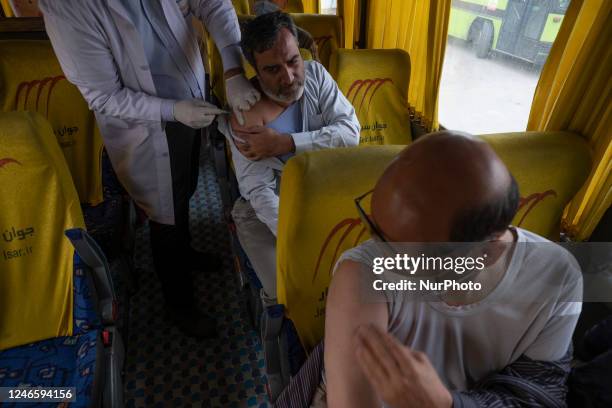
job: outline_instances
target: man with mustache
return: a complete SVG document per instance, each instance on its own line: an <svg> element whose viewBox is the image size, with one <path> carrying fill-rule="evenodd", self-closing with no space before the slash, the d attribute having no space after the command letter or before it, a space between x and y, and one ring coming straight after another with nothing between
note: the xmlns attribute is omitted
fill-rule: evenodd
<svg viewBox="0 0 612 408"><path fill-rule="evenodd" d="M229 139L241 196L236 202L232 212L240 242L247 254L263 286L262 298L265 304L276 304L276 257L275 253L279 198L280 174L286 161L294 155L305 151L358 145L360 126L353 107L343 95L335 82L322 65L315 61L304 61L299 52L296 27L288 14L276 12L262 15L247 23L243 30L241 46L246 58L256 70L257 75L253 80L255 87L261 91L262 98L249 112L245 112L245 125L241 126L232 118L231 129L221 130L227 135L233 135Z"/></svg>

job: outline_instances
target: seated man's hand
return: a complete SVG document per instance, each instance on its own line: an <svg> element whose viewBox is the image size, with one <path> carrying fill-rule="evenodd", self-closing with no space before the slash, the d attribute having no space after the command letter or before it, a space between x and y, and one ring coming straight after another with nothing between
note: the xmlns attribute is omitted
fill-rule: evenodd
<svg viewBox="0 0 612 408"><path fill-rule="evenodd" d="M413 351L399 343L393 336L373 326L360 326L355 334L356 352L357 360L364 374L381 399L387 404L394 408L450 408L452 404L452 395L442 383L436 371L424 353Z"/></svg>
<svg viewBox="0 0 612 408"><path fill-rule="evenodd" d="M242 154L250 160L255 161L271 157L280 156L294 151L295 147L291 135L278 133L276 130L262 126L254 126L246 128L242 128L237 126L233 126L234 134L241 140L235 139L236 146Z"/></svg>

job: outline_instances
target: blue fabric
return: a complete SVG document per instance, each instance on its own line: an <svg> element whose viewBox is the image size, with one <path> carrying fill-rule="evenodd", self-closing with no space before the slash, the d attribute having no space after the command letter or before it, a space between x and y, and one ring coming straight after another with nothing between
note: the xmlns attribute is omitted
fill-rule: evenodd
<svg viewBox="0 0 612 408"><path fill-rule="evenodd" d="M93 295L93 289L89 283L86 273L86 267L80 258L75 252L74 257L73 300L73 335L83 334L90 330L100 328L101 322L95 307Z"/></svg>
<svg viewBox="0 0 612 408"><path fill-rule="evenodd" d="M85 204L81 205L87 230L103 251L109 263L112 263L119 255L121 250L124 216L124 196L125 192L122 187L116 176L106 150L103 150L101 159L102 169L103 202L96 206Z"/></svg>
<svg viewBox="0 0 612 408"><path fill-rule="evenodd" d="M281 330L285 332L286 336L291 375L295 376L303 365L306 360L306 353L299 339L297 332L293 323L290 319L285 318Z"/></svg>
<svg viewBox="0 0 612 408"><path fill-rule="evenodd" d="M73 336L53 338L14 348L0 352L0 386L5 387L25 386L64 387L76 387L77 401L69 406L73 407L86 407L91 405L96 359L96 342L100 336L101 322L95 309L93 294L93 289L89 283L86 266L75 252L73 260L74 264L73 291ZM49 403L30 403L26 406L49 406ZM24 403L1 405L19 408Z"/></svg>
<svg viewBox="0 0 612 408"><path fill-rule="evenodd" d="M183 51L173 35L164 15L160 1L128 0L124 4L130 15L132 22L140 34L158 96L162 98L175 99L204 98L200 89L196 78Z"/></svg>
<svg viewBox="0 0 612 408"><path fill-rule="evenodd" d="M271 128L282 134L290 134L302 132L302 115L299 103L296 102L288 107L273 121L267 124L266 127ZM294 153L290 153L277 157L285 163L290 158L294 156Z"/></svg>
<svg viewBox="0 0 612 408"><path fill-rule="evenodd" d="M7 350L0 353L0 386L4 387L31 386L56 387L76 387L76 402L69 405L73 407L89 407L92 402L93 383L96 364L96 342L101 333L96 330L78 336L54 338L23 346ZM5 407L12 407L19 408L23 403L1 405ZM49 406L49 403L32 404L26 406Z"/></svg>

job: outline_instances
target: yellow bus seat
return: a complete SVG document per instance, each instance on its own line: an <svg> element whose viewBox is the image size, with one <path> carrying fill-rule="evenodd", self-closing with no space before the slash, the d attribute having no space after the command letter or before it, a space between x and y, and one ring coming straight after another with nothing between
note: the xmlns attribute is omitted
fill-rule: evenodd
<svg viewBox="0 0 612 408"><path fill-rule="evenodd" d="M299 13L292 13L291 16L297 26L310 33L316 43L320 62L329 70L331 58L333 53L342 46L343 42L342 36L343 34L341 21L339 17L335 15L307 14Z"/></svg>
<svg viewBox="0 0 612 408"><path fill-rule="evenodd" d="M237 15L249 15L251 9L250 5L249 0L231 0Z"/></svg>
<svg viewBox="0 0 612 408"><path fill-rule="evenodd" d="M412 142L409 107L407 101L410 77L410 57L408 53L399 49L384 50L380 49L356 50L340 49L332 57L330 72L337 82L341 90L354 107L361 125L360 145L406 145Z"/></svg>
<svg viewBox="0 0 612 408"><path fill-rule="evenodd" d="M49 123L40 114L27 112L0 113L0 196L5 197L0 202L0 295L0 350L49 338L73 335L73 257L74 249L68 239L64 237L64 230L72 228L85 228L79 201L66 163Z"/></svg>
<svg viewBox="0 0 612 408"><path fill-rule="evenodd" d="M286 3L285 7L283 9L284 12L289 13L304 13L304 5L302 0L288 0Z"/></svg>
<svg viewBox="0 0 612 408"><path fill-rule="evenodd" d="M285 316L293 322L303 346L309 352L323 337L326 294L335 262L343 252L369 237L366 230L361 224L352 200L372 188L386 166L404 146L368 146L342 149L332 149L302 154L289 161L284 169L281 186L277 247L277 301L285 306ZM560 220L564 208L587 178L591 167L590 152L583 138L577 134L560 132L524 132L518 133L488 135L481 137L491 144L516 178L521 192L521 208L514 220L514 224L554 240L558 240Z"/></svg>
<svg viewBox="0 0 612 408"><path fill-rule="evenodd" d="M15 17L15 15L10 3L9 4L9 0L0 0L0 6L2 9L4 13L5 17Z"/></svg>
<svg viewBox="0 0 612 408"><path fill-rule="evenodd" d="M0 112L0 197L0 228L0 374L0 387L16 387L26 384L33 387L74 387L80 405L92 406L103 399L113 406L120 406L123 400L122 370L124 351L122 339L115 325L117 300L112 287L109 267L102 252L84 230L84 222L79 199L67 165L50 123L40 114L35 112Z"/></svg>
<svg viewBox="0 0 612 408"><path fill-rule="evenodd" d="M103 201L101 158L103 143L93 115L78 89L66 80L49 41L39 40L0 40L0 110L5 112L16 110L27 110L39 112L49 120L66 159L81 202L96 205Z"/></svg>

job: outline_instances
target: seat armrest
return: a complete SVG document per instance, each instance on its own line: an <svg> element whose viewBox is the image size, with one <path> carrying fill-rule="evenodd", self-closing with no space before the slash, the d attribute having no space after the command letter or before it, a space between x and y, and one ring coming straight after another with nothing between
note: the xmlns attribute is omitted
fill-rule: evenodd
<svg viewBox="0 0 612 408"><path fill-rule="evenodd" d="M97 306L104 324L109 324L115 321L116 314L115 306L117 303L117 299L112 282L109 265L104 254L98 245L84 229L78 228L65 230L65 234L71 242L79 256L87 266L91 269L97 300Z"/></svg>

